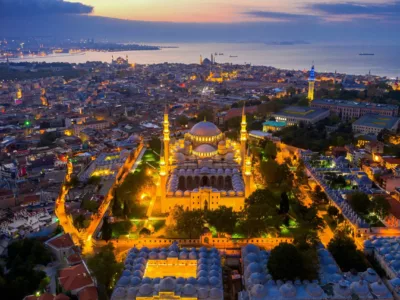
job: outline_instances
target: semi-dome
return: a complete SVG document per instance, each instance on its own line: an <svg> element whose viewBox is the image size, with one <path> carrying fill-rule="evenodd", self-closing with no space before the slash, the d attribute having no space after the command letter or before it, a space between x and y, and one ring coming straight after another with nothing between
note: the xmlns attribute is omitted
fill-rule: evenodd
<svg viewBox="0 0 400 300"><path fill-rule="evenodd" d="M217 150L212 146L208 144L203 144L198 146L194 149L193 153L198 156L211 156L217 154Z"/></svg>
<svg viewBox="0 0 400 300"><path fill-rule="evenodd" d="M194 136L201 137L212 137L221 134L220 130L216 125L212 123L207 121L203 121L198 123L194 125L190 131L190 134Z"/></svg>

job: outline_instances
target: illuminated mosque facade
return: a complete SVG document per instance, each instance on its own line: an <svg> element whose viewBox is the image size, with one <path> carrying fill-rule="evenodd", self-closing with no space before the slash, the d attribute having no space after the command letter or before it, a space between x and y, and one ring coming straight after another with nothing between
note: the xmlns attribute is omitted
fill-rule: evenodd
<svg viewBox="0 0 400 300"><path fill-rule="evenodd" d="M170 138L168 109L164 111L163 136L163 143L160 158L160 180L159 191L161 198L161 209L163 213L168 212L175 206L181 206L185 209L190 210L200 209L205 210L214 210L221 206L232 207L235 212L243 209L245 200L254 190L251 156L247 150L247 142L248 138L246 116L243 108L240 136L240 142L233 141L227 138L215 124L205 120L196 124L182 139L174 140Z"/></svg>

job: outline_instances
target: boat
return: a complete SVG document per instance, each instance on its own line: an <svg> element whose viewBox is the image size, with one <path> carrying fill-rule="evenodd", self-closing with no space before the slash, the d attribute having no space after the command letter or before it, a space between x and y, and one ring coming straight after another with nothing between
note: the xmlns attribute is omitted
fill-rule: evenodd
<svg viewBox="0 0 400 300"><path fill-rule="evenodd" d="M224 53L219 53L219 55L224 55Z"/></svg>
<svg viewBox="0 0 400 300"><path fill-rule="evenodd" d="M235 58L239 56L230 55L229 57L231 58Z"/></svg>
<svg viewBox="0 0 400 300"><path fill-rule="evenodd" d="M372 53L359 53L360 56L373 56L376 54Z"/></svg>

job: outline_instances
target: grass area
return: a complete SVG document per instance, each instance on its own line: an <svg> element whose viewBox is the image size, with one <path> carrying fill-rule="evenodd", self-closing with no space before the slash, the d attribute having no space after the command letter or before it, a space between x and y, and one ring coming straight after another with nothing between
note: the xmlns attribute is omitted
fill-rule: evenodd
<svg viewBox="0 0 400 300"><path fill-rule="evenodd" d="M127 235L132 230L133 224L134 223L129 220L125 221L121 221L117 222L111 224L112 232L113 232L112 236L113 238L117 238L122 235Z"/></svg>
<svg viewBox="0 0 400 300"><path fill-rule="evenodd" d="M151 220L153 221L149 221L149 224L154 227L154 232L156 232L160 230L161 228L165 226L166 222L166 220Z"/></svg>
<svg viewBox="0 0 400 300"><path fill-rule="evenodd" d="M332 218L332 217L327 214L324 214L323 217L324 220L329 227L332 231L333 233L336 230L337 226L337 222L333 219Z"/></svg>

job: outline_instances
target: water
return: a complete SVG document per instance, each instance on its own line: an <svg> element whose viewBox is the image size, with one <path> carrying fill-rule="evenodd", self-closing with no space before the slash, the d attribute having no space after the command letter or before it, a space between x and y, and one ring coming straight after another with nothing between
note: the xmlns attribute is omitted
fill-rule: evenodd
<svg viewBox="0 0 400 300"><path fill-rule="evenodd" d="M110 52L88 52L83 55L62 55L16 60L14 61L35 61L81 63L88 61L96 61L111 62L112 54L115 58L129 56L129 61L141 64L161 63L165 62L174 63L199 63L199 55L210 58L211 53L224 53L224 56L216 55L216 61L222 63L232 63L237 64L250 63L254 65L263 65L292 70L300 70L309 69L314 60L316 72L333 72L364 75L370 73L376 75L392 77L400 76L400 45L390 46L358 46L298 45L288 45L242 44L207 43L195 44L183 43L179 44L168 44L168 46L176 46L180 48L166 48L159 51L136 51ZM374 53L374 56L358 56L360 52ZM239 57L228 57L231 55Z"/></svg>

